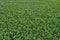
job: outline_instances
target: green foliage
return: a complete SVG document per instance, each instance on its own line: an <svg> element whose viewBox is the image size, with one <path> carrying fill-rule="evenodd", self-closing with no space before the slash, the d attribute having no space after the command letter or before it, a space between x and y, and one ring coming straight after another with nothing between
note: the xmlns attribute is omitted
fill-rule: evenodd
<svg viewBox="0 0 60 40"><path fill-rule="evenodd" d="M60 1L58 0L0 0L0 40L60 40Z"/></svg>

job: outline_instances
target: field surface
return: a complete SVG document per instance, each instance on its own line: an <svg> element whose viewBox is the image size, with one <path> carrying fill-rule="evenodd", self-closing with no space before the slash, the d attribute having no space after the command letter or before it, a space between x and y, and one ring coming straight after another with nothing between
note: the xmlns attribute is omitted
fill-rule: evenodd
<svg viewBox="0 0 60 40"><path fill-rule="evenodd" d="M0 40L60 40L60 0L0 0Z"/></svg>

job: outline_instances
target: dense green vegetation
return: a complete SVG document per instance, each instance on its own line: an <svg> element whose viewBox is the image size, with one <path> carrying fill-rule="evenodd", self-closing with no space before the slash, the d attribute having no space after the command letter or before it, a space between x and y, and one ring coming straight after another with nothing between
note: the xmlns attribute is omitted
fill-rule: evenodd
<svg viewBox="0 0 60 40"><path fill-rule="evenodd" d="M60 40L60 0L0 0L0 40Z"/></svg>

